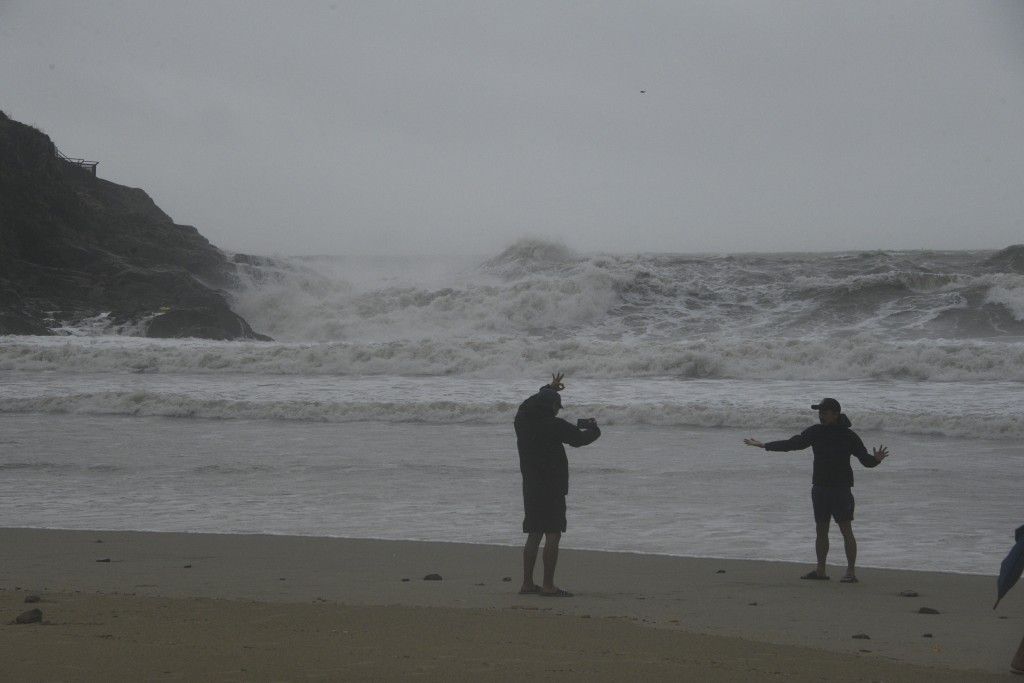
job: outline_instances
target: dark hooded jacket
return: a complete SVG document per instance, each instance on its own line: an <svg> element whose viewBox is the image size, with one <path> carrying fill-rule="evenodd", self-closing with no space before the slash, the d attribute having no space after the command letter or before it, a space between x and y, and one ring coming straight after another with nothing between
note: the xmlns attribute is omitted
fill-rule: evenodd
<svg viewBox="0 0 1024 683"><path fill-rule="evenodd" d="M555 406L560 406L560 398L555 390L543 386L540 391L523 402L518 409L514 422L523 483L523 495L527 498L559 496L568 494L568 460L563 444L578 447L593 443L602 434L598 428L581 429L563 419L556 417Z"/></svg>
<svg viewBox="0 0 1024 683"><path fill-rule="evenodd" d="M853 487L853 473L850 461L851 456L857 457L863 466L871 468L879 464L875 457L868 453L860 437L850 429L851 423L845 414L840 414L838 422L832 425L816 424L787 440L769 442L765 444L765 451L789 451L805 449L810 446L814 455L812 484L822 486Z"/></svg>

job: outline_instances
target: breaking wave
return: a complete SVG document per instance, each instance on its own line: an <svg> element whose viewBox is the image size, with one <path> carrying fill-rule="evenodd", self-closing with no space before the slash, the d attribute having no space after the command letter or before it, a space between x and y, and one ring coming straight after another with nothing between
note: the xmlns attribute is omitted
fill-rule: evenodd
<svg viewBox="0 0 1024 683"><path fill-rule="evenodd" d="M240 265L243 285L234 293L236 308L255 328L279 340L298 342L384 342L420 339L491 339L507 336L614 340L687 341L710 335L834 338L856 332L872 332L896 339L1024 339L1024 275L1017 271L1009 249L997 254L966 252L867 252L847 254L804 254L707 256L578 254L562 244L522 239L491 259L392 259L316 258L266 259Z"/></svg>
<svg viewBox="0 0 1024 683"><path fill-rule="evenodd" d="M363 422L412 422L436 424L485 423L507 425L517 406L515 401L473 401L452 399L427 401L236 400L203 398L168 393L111 391L77 393L14 399L0 399L0 413L36 413L188 418L219 420L276 420L336 423ZM705 400L700 402L634 402L619 404L584 402L573 406L576 413L595 417L604 425L644 425L686 427L766 428L799 431L806 427L807 415L795 412L790 405L760 405L753 411L750 406ZM965 438L1024 439L1024 417L1015 413L946 415L927 411L895 412L883 409L859 408L856 415L858 430L895 432Z"/></svg>
<svg viewBox="0 0 1024 683"><path fill-rule="evenodd" d="M684 342L661 342L522 338L451 340L424 339L373 343L342 343L301 344L124 338L0 337L0 371L57 371L65 373L221 373L287 375L390 375L411 376L522 377L557 370L582 378L633 378L648 377L799 380L896 379L939 382L996 380L1024 382L1024 342L886 341L865 333L834 339L731 339L726 337Z"/></svg>

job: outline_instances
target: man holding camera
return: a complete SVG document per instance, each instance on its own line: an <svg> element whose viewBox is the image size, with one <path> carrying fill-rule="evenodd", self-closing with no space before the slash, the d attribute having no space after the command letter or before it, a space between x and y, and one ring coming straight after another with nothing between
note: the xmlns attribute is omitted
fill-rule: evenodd
<svg viewBox="0 0 1024 683"><path fill-rule="evenodd" d="M562 406L559 392L564 389L563 374L554 374L551 383L543 387L520 405L514 421L522 476L525 514L522 531L528 535L524 549L524 574L520 594L536 594L547 597L572 597L573 594L559 588L553 583L561 534L567 529L565 496L568 492L568 460L563 444L578 447L597 441L601 434L595 420L579 420L576 426L556 416ZM532 579L542 537L545 541L543 555L543 583L537 586Z"/></svg>

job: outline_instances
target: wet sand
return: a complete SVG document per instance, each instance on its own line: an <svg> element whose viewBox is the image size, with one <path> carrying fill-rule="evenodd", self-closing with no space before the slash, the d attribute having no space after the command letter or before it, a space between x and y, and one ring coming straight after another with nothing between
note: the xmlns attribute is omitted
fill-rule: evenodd
<svg viewBox="0 0 1024 683"><path fill-rule="evenodd" d="M839 584L839 567L827 583L799 580L807 565L562 550L558 582L577 596L564 599L517 595L521 557L519 547L276 536L0 529L0 669L12 680L37 681L184 680L192 681L419 680L591 680L982 681L1008 679L1008 663L1024 631L1021 596L1011 593L994 612L994 577L875 569L860 569L861 584ZM20 613L40 608L44 623L10 624ZM900 597L909 589L919 597ZM921 614L922 606L939 614Z"/></svg>

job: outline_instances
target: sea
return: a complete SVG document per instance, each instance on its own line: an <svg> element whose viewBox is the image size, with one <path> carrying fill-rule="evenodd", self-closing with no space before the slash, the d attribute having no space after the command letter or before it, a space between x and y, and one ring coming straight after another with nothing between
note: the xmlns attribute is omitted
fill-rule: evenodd
<svg viewBox="0 0 1024 683"><path fill-rule="evenodd" d="M891 456L878 468L864 469L854 458L859 565L994 575L1024 517L1021 490L1024 457L1024 246L995 251L897 251L704 255L590 253L542 239L522 239L493 255L388 257L325 256L248 258L230 295L236 311L275 342L148 339L101 316L49 337L0 336L0 527L278 534L517 545L523 541L521 483L512 421L518 404L558 372L565 373L563 418L596 417L604 433L593 445L570 450L569 526L562 547L685 556L814 562L810 450L775 454L743 445L742 438L785 439L817 421L810 404L835 396L868 447L888 446ZM843 564L841 540L835 530L831 561Z"/></svg>

